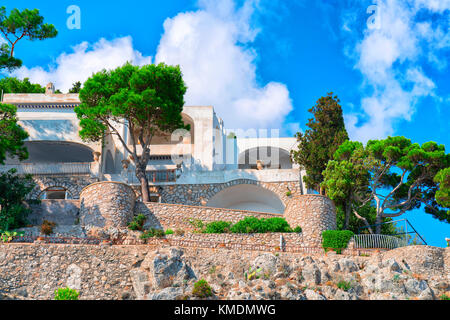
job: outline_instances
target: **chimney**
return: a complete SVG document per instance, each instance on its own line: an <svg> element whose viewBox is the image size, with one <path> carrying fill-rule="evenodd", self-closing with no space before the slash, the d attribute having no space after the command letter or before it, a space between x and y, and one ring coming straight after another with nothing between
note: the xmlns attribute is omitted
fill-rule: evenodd
<svg viewBox="0 0 450 320"><path fill-rule="evenodd" d="M46 89L45 94L48 95L55 94L55 88L53 84L54 83L49 82L51 83L49 83L46 85Z"/></svg>

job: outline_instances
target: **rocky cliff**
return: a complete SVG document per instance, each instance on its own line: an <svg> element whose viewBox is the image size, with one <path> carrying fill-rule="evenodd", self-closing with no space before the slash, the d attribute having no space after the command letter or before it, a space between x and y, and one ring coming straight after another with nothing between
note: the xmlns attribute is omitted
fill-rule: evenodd
<svg viewBox="0 0 450 320"><path fill-rule="evenodd" d="M422 246L405 247L366 257L343 256L333 253L318 255L237 251L222 249L206 249L140 246L115 246L24 244L0 245L0 293L4 299L52 299L54 290L66 286L79 290L81 299L197 299L192 294L194 283L200 279L208 280L214 294L210 299L290 299L297 300L420 299L441 299L443 295L450 296L450 249Z"/></svg>

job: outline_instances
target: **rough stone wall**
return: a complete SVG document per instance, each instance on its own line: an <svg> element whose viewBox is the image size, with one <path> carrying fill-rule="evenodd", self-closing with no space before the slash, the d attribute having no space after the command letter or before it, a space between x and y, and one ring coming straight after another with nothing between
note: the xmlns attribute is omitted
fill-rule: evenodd
<svg viewBox="0 0 450 320"><path fill-rule="evenodd" d="M44 220L54 222L58 225L73 225L78 217L80 208L80 200L42 200L40 204L31 204L32 213L27 217L28 222L33 225L41 225Z"/></svg>
<svg viewBox="0 0 450 320"><path fill-rule="evenodd" d="M119 228L126 228L128 223L132 219L135 203L135 194L132 188L126 184L113 182L98 182L87 187L82 191L80 196L81 200L80 209L80 224L87 229L94 227L101 228L105 231L113 230Z"/></svg>
<svg viewBox="0 0 450 320"><path fill-rule="evenodd" d="M450 248L439 248L424 246L416 246L396 249L385 253L377 253L370 257L351 257L333 254L271 253L241 250L184 248L161 246L156 247L147 245L129 246L63 245L35 244L1 244L0 249L0 298L49 300L53 299L55 290L66 286L80 291L80 300L91 299L113 300L122 299L174 299L193 298L192 291L195 282L203 278L210 284L217 299L238 299L347 300L395 300L416 299L425 300L438 299L443 293L450 294L449 275ZM249 280L244 274L253 269L262 268L259 279ZM343 281L350 283L352 287L344 292L337 284Z"/></svg>
<svg viewBox="0 0 450 320"><path fill-rule="evenodd" d="M221 191L229 187L242 184L251 184L260 186L273 192L279 196L282 202L286 205L290 198L286 194L289 189L292 195L297 194L301 194L301 187L299 182L262 182L249 179L238 179L226 183L206 184L197 184L193 185L189 184L166 186L160 186L161 190L161 201L165 203L180 204L199 206L204 204L215 195Z"/></svg>
<svg viewBox="0 0 450 320"><path fill-rule="evenodd" d="M320 246L322 242L322 232L328 230L336 230L336 210L333 201L324 196L318 195L297 195L292 197L285 211L284 216L292 228L299 226L302 228L306 243L307 246Z"/></svg>
<svg viewBox="0 0 450 320"><path fill-rule="evenodd" d="M38 199L41 193L46 189L52 187L62 187L68 190L71 194L74 199L79 199L82 189L93 183L98 182L98 178L94 178L90 176L86 175L81 175L79 176L33 176L36 186L30 194L30 199Z"/></svg>
<svg viewBox="0 0 450 320"><path fill-rule="evenodd" d="M252 216L260 218L283 217L279 214L262 213L242 210L227 209L173 204L157 203L147 203L137 202L135 208L135 215L143 214L147 216L147 220L144 226L145 228L154 227L152 228L175 229L182 229L186 231L192 231L193 227L189 220L200 220L206 223L219 220L223 221L227 221L235 223L243 219L243 218Z"/></svg>

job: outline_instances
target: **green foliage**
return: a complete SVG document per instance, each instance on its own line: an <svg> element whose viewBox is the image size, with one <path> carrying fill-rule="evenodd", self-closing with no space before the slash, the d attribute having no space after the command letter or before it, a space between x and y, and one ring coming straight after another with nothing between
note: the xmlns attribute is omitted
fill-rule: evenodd
<svg viewBox="0 0 450 320"><path fill-rule="evenodd" d="M450 300L450 296L446 295L447 294L443 294L440 296L440 300Z"/></svg>
<svg viewBox="0 0 450 320"><path fill-rule="evenodd" d="M261 276L262 268L257 268L259 269L253 270L250 266L248 271L244 272L244 276L246 280L250 280L259 279Z"/></svg>
<svg viewBox="0 0 450 320"><path fill-rule="evenodd" d="M41 16L38 9L25 9L21 11L17 9L12 9L8 16L6 13L6 7L0 7L0 31L5 39L11 44L11 57L13 57L16 43L21 39L27 39L32 41L37 40L42 40L56 37L58 32L54 26L50 24L44 23L44 17Z"/></svg>
<svg viewBox="0 0 450 320"><path fill-rule="evenodd" d="M45 88L38 84L34 84L30 83L29 78L24 78L22 81L14 77L6 77L1 79L0 80L0 92L2 89L4 94L11 93L45 93Z"/></svg>
<svg viewBox="0 0 450 320"><path fill-rule="evenodd" d="M10 72L11 72L15 69L19 68L23 65L21 60L11 56L10 51L11 53L11 49L9 45L5 43L4 43L0 45L0 69L6 69Z"/></svg>
<svg viewBox="0 0 450 320"><path fill-rule="evenodd" d="M206 224L206 225L203 230L203 233L213 234L230 233L232 223L230 222L220 221L216 221Z"/></svg>
<svg viewBox="0 0 450 320"><path fill-rule="evenodd" d="M128 228L131 230L138 231L142 231L146 220L147 220L147 218L144 214L140 214L136 216L135 216L132 221L128 224Z"/></svg>
<svg viewBox="0 0 450 320"><path fill-rule="evenodd" d="M326 251L330 249L334 249L337 253L341 253L342 249L348 248L347 247L348 243L354 234L354 233L348 230L327 230L329 231L325 231L322 233L323 243L322 241L322 246L325 250Z"/></svg>
<svg viewBox="0 0 450 320"><path fill-rule="evenodd" d="M195 296L201 298L206 298L212 296L212 290L210 286L206 280L202 279L201 279L194 284L194 287L192 293Z"/></svg>
<svg viewBox="0 0 450 320"><path fill-rule="evenodd" d="M292 193L291 191L287 191L286 194L287 197L289 197L293 194Z"/></svg>
<svg viewBox="0 0 450 320"><path fill-rule="evenodd" d="M69 91L69 93L74 94L79 93L81 90L82 84L79 80L78 82L75 82L72 87Z"/></svg>
<svg viewBox="0 0 450 320"><path fill-rule="evenodd" d="M328 93L326 97L321 97L317 102L315 106L308 110L315 117L308 120L307 126L310 128L303 133L297 133L297 139L299 143L299 149L291 152L292 159L301 166L305 168L307 174L304 178L304 182L308 188L319 190L320 184L323 180L322 173L325 169L329 160L331 160L336 150L344 141L348 140L348 135L345 127L342 110L339 104L340 101L337 96L333 96L333 93Z"/></svg>
<svg viewBox="0 0 450 320"><path fill-rule="evenodd" d="M439 183L450 164L450 155L445 153L445 146L430 141L421 145L412 143L409 139L402 137L388 137L386 140L370 140L365 147L358 142L345 142L339 147L334 156L334 160L329 162L324 173L325 180L322 185L326 188L328 196L337 202L345 211L347 220L351 210L355 211L365 204L372 205L377 201L376 218L376 224L380 225L384 218L390 218L399 216L410 210L417 209L424 205L425 211L440 220L450 222L450 217L445 207L445 202L437 202L436 194L445 197L445 183ZM381 226L377 226L376 233L381 233Z"/></svg>
<svg viewBox="0 0 450 320"><path fill-rule="evenodd" d="M294 228L293 231L295 233L301 233L302 232L302 228L299 226L298 226Z"/></svg>
<svg viewBox="0 0 450 320"><path fill-rule="evenodd" d="M159 229L152 228L146 231L142 234L141 234L140 238L144 240L147 239L157 237L155 238L159 238L164 237L165 234L163 230Z"/></svg>
<svg viewBox="0 0 450 320"><path fill-rule="evenodd" d="M44 220L41 226L41 233L48 236L52 234L53 232L53 230L56 225L56 223L45 220Z"/></svg>
<svg viewBox="0 0 450 320"><path fill-rule="evenodd" d="M72 289L68 288L60 288L54 291L54 300L78 300L79 294L76 290Z"/></svg>
<svg viewBox="0 0 450 320"><path fill-rule="evenodd" d="M436 191L435 198L437 203L443 207L449 208L450 206L450 169L449 167L439 171L436 175L434 179L434 182L438 184L439 190Z"/></svg>
<svg viewBox="0 0 450 320"><path fill-rule="evenodd" d="M24 232L9 231L5 231L1 233L0 234L0 241L4 243L10 243L16 237L22 237L24 236Z"/></svg>
<svg viewBox="0 0 450 320"><path fill-rule="evenodd" d="M184 96L186 89L179 66L168 66L163 63L156 65L134 66L128 63L123 66L111 71L103 70L91 76L84 84L79 96L82 103L75 109L81 128L79 135L85 141L100 141L110 134L118 137L126 151L131 155L136 168L136 176L140 180L142 197L144 202L150 201L147 177L145 173L150 156L150 146L153 137L164 133L171 133L177 129L183 129L190 130L189 125L185 126L181 115L184 105ZM129 124L131 145L127 143L122 135L112 123L125 120ZM137 152L139 145L142 151L139 155Z"/></svg>
<svg viewBox="0 0 450 320"><path fill-rule="evenodd" d="M174 231L172 229L168 229L165 231L165 235L169 235L174 234Z"/></svg>
<svg viewBox="0 0 450 320"><path fill-rule="evenodd" d="M0 213L0 231L4 231L16 229L26 226L27 222L26 219L31 210L24 204L26 197L34 188L35 184L31 176L22 176L16 175L16 169L0 174L0 204L1 208Z"/></svg>
<svg viewBox="0 0 450 320"><path fill-rule="evenodd" d="M254 217L247 217L242 220L238 222L231 227L231 231L234 233L257 233L280 232L292 232L292 230L287 222L284 218L277 218L279 217L264 219L266 218L258 219Z"/></svg>
<svg viewBox="0 0 450 320"><path fill-rule="evenodd" d="M6 104L0 104L0 165L3 164L7 156L14 157L18 157L19 160L24 160L28 158L28 152L24 146L23 141L29 136L27 132L18 124L18 120L16 114L17 109L15 106Z"/></svg>
<svg viewBox="0 0 450 320"><path fill-rule="evenodd" d="M202 233L205 227L205 225L202 220L196 219L189 219L188 221L190 225L192 225L194 229L194 233Z"/></svg>
<svg viewBox="0 0 450 320"><path fill-rule="evenodd" d="M342 280L337 283L337 287L342 290L346 291L350 290L352 286L350 282Z"/></svg>

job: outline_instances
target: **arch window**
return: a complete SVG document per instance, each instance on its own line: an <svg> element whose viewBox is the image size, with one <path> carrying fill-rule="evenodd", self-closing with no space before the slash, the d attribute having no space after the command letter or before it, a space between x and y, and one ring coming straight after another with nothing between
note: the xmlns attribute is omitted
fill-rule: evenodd
<svg viewBox="0 0 450 320"><path fill-rule="evenodd" d="M40 200L69 200L73 199L73 197L71 193L66 189L62 187L49 187L42 192L39 197Z"/></svg>

